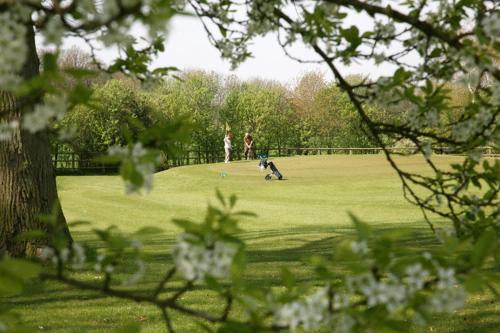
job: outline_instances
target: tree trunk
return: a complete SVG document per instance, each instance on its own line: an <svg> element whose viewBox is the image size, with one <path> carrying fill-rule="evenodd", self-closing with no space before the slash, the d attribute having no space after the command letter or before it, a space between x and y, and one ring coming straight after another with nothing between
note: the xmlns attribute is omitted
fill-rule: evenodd
<svg viewBox="0 0 500 333"><path fill-rule="evenodd" d="M17 129L10 141L0 141L0 252L6 251L13 256L32 256L36 254L38 248L46 244L49 240L19 240L18 236L24 232L39 229L49 231L49 226L40 222L38 218L40 214L49 214L57 204L58 223L70 238L69 233L63 213L59 205L54 171L51 158L49 138L46 130L33 134L21 129ZM21 122L21 114L33 110L33 97L17 99L13 94L6 92L0 92L0 118L8 121L15 120ZM39 75L39 60L37 55L33 28L31 24L27 24L26 42L29 50L21 74L24 81Z"/></svg>

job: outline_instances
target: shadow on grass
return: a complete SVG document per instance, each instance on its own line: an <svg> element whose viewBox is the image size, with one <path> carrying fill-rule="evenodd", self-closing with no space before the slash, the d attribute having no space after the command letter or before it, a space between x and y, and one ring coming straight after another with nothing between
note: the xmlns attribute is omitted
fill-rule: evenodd
<svg viewBox="0 0 500 333"><path fill-rule="evenodd" d="M280 267L291 267L295 274L297 281L303 283L313 283L317 280L312 272L312 268L300 261L311 256L323 256L332 258L335 246L344 240L351 239L355 236L354 228L347 226L340 227L326 226L303 226L289 229L270 229L246 232L238 235L248 243L247 253L248 261L246 280L249 286L271 287L280 285ZM70 288L57 283L42 283L38 282L29 287L23 295L0 301L20 311L27 308L36 312L35 308L52 309L54 317L64 317L64 310L53 310L54 307L81 306L88 309L101 308L104 313L112 308L122 306L120 301L114 302L107 297L94 292L85 292ZM434 331L442 331L460 333L479 332L477 333L497 332L500 325L500 317L495 305L491 305L491 300L482 300L473 304L469 304L463 312L452 317L437 316L433 323ZM153 290L155 285L172 265L171 247L175 242L175 234L141 237L145 245L144 259L148 267L146 280L133 290L144 293ZM435 238L424 224L415 224L401 229L381 224L372 226L375 234L379 235L405 229L398 241L416 250L430 250L438 244ZM91 232L77 232L76 238L96 247L103 246ZM200 292L191 300L195 306L202 306L206 299L206 289L199 287ZM89 329L102 329L104 324L101 318L94 323L82 322L78 326L88 325ZM131 257L124 257L122 264L130 274L135 269ZM340 278L346 271L344 264L333 261L333 268ZM169 286L167 292L175 292L182 282L176 277ZM83 280L97 283L96 273L80 275ZM416 328L412 331L421 333L433 331L428 327ZM113 321L117 318L112 310L108 315L100 315ZM148 315L149 320L162 321L159 317Z"/></svg>
<svg viewBox="0 0 500 333"><path fill-rule="evenodd" d="M356 235L352 227L311 226L303 226L289 229L268 229L243 233L239 236L248 243L247 254L248 265L246 275L247 282L251 285L277 286L280 282L279 273L281 267L297 265L301 266L302 274L296 278L299 282L313 282L315 278L313 274L307 273L313 270L302 263L307 259L313 256L323 256L332 260L335 245ZM141 238L145 245L143 259L148 265L148 272L146 280L142 283L139 292L144 292L163 276L173 264L170 250L175 241L175 236L166 234ZM9 303L23 305L80 300L99 299L103 297L97 293L86 292L83 296L58 284L49 284L48 286L39 283L32 285L22 296L10 298ZM435 237L424 227L412 227L400 242L419 248L428 249L436 245ZM102 247L103 243L97 240L92 232L79 232L74 236L89 245L97 248ZM133 273L135 267L131 257L124 257L120 265L126 269L121 273ZM92 282L98 283L98 273L91 273L79 278ZM393 230L385 225L374 226L374 233L381 233ZM338 271L340 277L345 271L344 265L337 262L333 268Z"/></svg>

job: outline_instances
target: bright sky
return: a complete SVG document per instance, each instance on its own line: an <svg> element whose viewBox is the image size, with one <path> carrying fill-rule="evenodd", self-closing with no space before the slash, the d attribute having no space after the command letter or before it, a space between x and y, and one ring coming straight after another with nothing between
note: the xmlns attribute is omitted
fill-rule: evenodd
<svg viewBox="0 0 500 333"><path fill-rule="evenodd" d="M300 63L287 57L277 42L275 35L269 35L254 41L250 49L253 54L253 58L248 60L235 70L231 72L229 61L221 59L218 51L209 42L205 31L199 19L194 17L178 16L171 21L166 46L166 51L153 63L154 67L165 66L174 66L182 70L196 69L216 72L228 75L233 74L242 79L248 79L257 77L280 81L284 83L290 83L307 71L316 70L324 73L329 80L333 77L325 64L306 64ZM372 63L344 65L338 64L344 75L351 74L357 74L368 75L373 78L383 75L389 75L394 71L393 67L387 65L377 66ZM302 44L297 44L292 51L294 56L308 60L315 59L315 54ZM354 24L362 31L370 28L366 25L371 21L358 16L354 21L345 23ZM99 58L105 62L109 62L117 54L109 49L98 53ZM65 47L76 45L87 50L82 41L71 38L65 41Z"/></svg>
<svg viewBox="0 0 500 333"><path fill-rule="evenodd" d="M167 41L166 52L160 56L154 65L163 66L175 66L182 70L189 69L200 69L227 74L234 74L243 79L247 79L257 77L285 82L289 82L305 72L312 70L317 70L325 73L328 78L332 77L326 65L318 64L303 64L289 58L283 51L277 42L276 35L269 35L254 41L251 50L253 57L238 67L235 71L231 71L229 61L221 59L218 51L210 43L199 19L191 17L178 17L173 19ZM368 74L373 77L391 74L394 68L387 66L376 66L372 64L354 65L348 67L340 66L345 74ZM310 60L318 59L312 51L302 44L293 47L293 55L299 58ZM360 20L360 30L363 31L363 24L364 20Z"/></svg>

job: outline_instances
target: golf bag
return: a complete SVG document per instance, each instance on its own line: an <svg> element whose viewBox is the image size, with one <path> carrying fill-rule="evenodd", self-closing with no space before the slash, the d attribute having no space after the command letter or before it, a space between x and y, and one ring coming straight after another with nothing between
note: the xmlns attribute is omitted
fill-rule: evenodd
<svg viewBox="0 0 500 333"><path fill-rule="evenodd" d="M282 175L279 171L275 165L272 161L268 161L266 157L261 156L260 158L259 167L262 169L267 169L268 166L271 169L272 173L266 175L265 178L267 180L271 180L273 175L280 180L282 180L283 176Z"/></svg>

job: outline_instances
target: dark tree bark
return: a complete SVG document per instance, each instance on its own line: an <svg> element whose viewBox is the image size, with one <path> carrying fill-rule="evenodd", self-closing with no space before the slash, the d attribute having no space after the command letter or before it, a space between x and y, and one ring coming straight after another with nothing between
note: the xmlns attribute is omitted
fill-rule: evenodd
<svg viewBox="0 0 500 333"><path fill-rule="evenodd" d="M24 241L18 239L20 234L27 231L41 229L50 232L49 227L45 224L41 223L38 218L40 214L49 214L57 205L59 226L70 236L63 213L59 205L54 171L52 165L49 138L46 130L33 134L18 128L10 141L0 141L0 251L6 251L13 256L36 256L37 248L48 243L48 239ZM23 98L16 98L13 94L6 92L0 92L0 118L9 121L14 120L21 121L21 114L33 110L33 106L37 98L32 96ZM26 43L29 50L21 74L24 80L28 80L39 75L39 61L36 49L33 26L27 23Z"/></svg>

